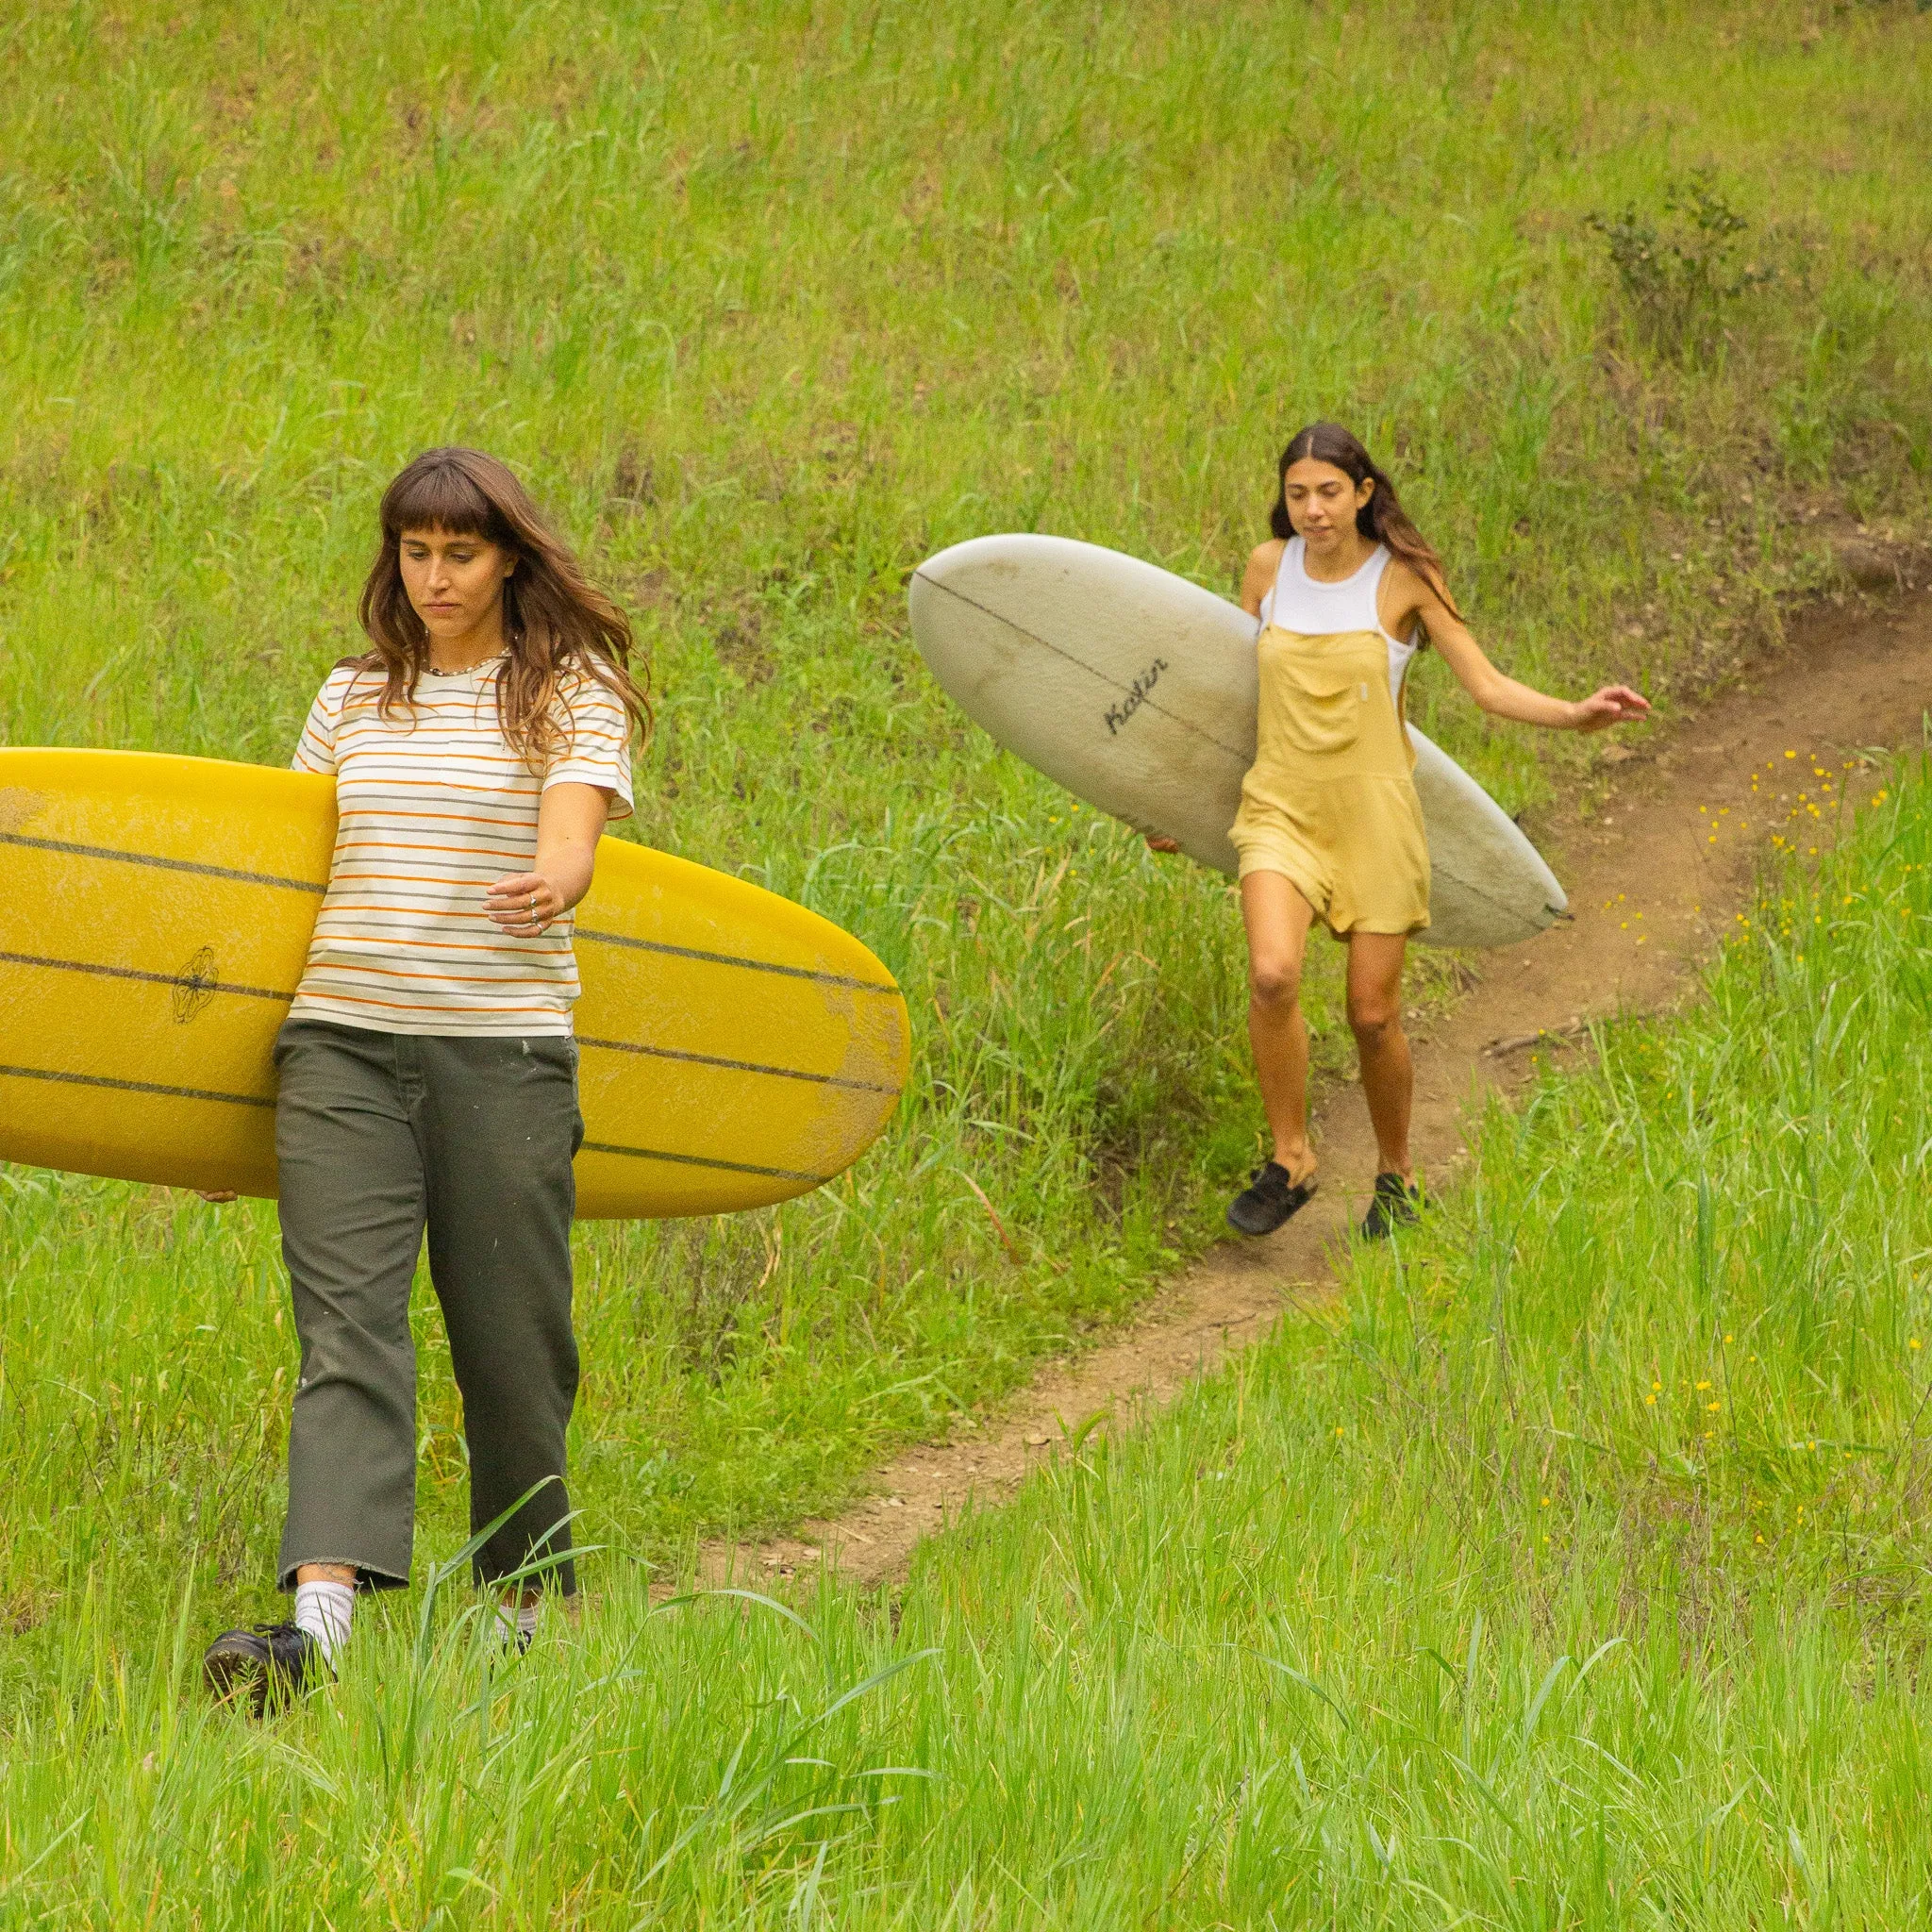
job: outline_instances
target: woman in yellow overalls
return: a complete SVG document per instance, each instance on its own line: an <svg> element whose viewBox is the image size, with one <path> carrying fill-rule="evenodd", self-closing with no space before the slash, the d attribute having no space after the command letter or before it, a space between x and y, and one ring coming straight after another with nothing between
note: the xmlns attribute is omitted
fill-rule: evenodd
<svg viewBox="0 0 1932 1932"><path fill-rule="evenodd" d="M1407 664L1425 640L1434 644L1477 704L1493 715L1554 728L1592 731L1645 715L1647 701L1622 684L1572 703L1541 693L1498 673L1473 639L1445 586L1440 558L1403 512L1391 483L1351 432L1320 423L1298 433L1281 457L1272 540L1253 552L1242 587L1242 607L1260 619L1258 749L1233 828L1250 959L1250 1039L1273 1142L1272 1156L1228 1209L1228 1223L1242 1234L1264 1235L1284 1224L1314 1193L1316 1162L1306 1132L1307 1032L1297 995L1307 936L1317 919L1348 943L1347 1009L1378 1150L1378 1173L1362 1232L1372 1240L1414 1218L1418 1200L1408 1143L1412 1078L1409 1049L1400 1023L1400 984L1407 938L1428 924L1429 857L1403 718Z"/></svg>

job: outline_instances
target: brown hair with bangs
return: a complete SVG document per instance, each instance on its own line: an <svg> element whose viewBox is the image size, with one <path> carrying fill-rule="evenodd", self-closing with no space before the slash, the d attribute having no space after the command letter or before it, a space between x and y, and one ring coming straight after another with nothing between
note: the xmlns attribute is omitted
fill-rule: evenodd
<svg viewBox="0 0 1932 1932"><path fill-rule="evenodd" d="M495 681L499 724L508 744L535 771L568 745L567 711L559 702L564 687L578 678L591 678L617 694L641 738L648 739L652 722L646 671L624 609L587 577L575 556L548 525L523 485L502 461L471 448L431 448L412 460L386 489L379 507L380 546L359 599L358 618L375 649L358 662L387 675L379 710L412 703L429 657L428 631L408 598L399 563L404 532L434 529L492 542L515 558L515 568L503 583L506 668Z"/></svg>

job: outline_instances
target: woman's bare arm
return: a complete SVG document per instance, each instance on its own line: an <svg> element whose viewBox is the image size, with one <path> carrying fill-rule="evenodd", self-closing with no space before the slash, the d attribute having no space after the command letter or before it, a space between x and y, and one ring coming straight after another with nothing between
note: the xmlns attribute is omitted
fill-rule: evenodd
<svg viewBox="0 0 1932 1932"><path fill-rule="evenodd" d="M489 889L485 903L488 915L506 934L533 938L581 900L591 885L597 841L606 827L612 793L608 789L578 782L561 782L545 789L540 804L537 850L532 870L497 879Z"/></svg>
<svg viewBox="0 0 1932 1932"><path fill-rule="evenodd" d="M1550 728L1592 732L1622 723L1643 719L1650 708L1647 700L1627 685L1607 685L1580 701L1564 700L1543 693L1501 673L1488 658L1461 619L1450 609L1437 587L1410 566L1397 562L1387 571L1379 602L1384 627L1400 638L1417 620L1478 707L1492 715Z"/></svg>
<svg viewBox="0 0 1932 1932"><path fill-rule="evenodd" d="M1275 539L1259 545L1252 552L1245 568L1240 598L1241 608L1251 616L1259 618L1262 599L1274 586L1286 546L1284 540Z"/></svg>

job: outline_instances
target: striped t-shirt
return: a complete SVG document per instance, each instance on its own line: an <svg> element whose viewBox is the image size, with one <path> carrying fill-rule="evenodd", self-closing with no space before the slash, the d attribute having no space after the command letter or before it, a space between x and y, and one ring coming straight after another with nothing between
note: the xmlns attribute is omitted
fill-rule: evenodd
<svg viewBox="0 0 1932 1932"><path fill-rule="evenodd" d="M567 913L539 937L509 936L488 918L485 894L495 879L533 866L541 795L550 785L575 781L609 790L613 818L631 809L627 714L617 696L594 679L580 675L560 695L558 721L569 741L538 775L507 745L496 718L497 658L469 673L421 677L412 708L399 702L386 720L377 709L385 675L349 663L333 671L313 704L293 760L294 769L336 777L339 824L326 893L290 1015L383 1032L434 1035L567 1035L579 988Z"/></svg>

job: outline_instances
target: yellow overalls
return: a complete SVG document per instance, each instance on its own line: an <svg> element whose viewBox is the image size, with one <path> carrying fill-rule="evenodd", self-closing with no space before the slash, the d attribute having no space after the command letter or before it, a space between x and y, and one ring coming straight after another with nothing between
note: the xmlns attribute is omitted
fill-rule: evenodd
<svg viewBox="0 0 1932 1932"><path fill-rule="evenodd" d="M1401 703L1391 691L1389 641L1378 630L1305 636L1269 624L1258 638L1259 701L1257 759L1243 781L1241 808L1229 835L1240 857L1240 875L1271 871L1287 876L1338 938L1351 931L1407 935L1429 924L1430 859Z"/></svg>

